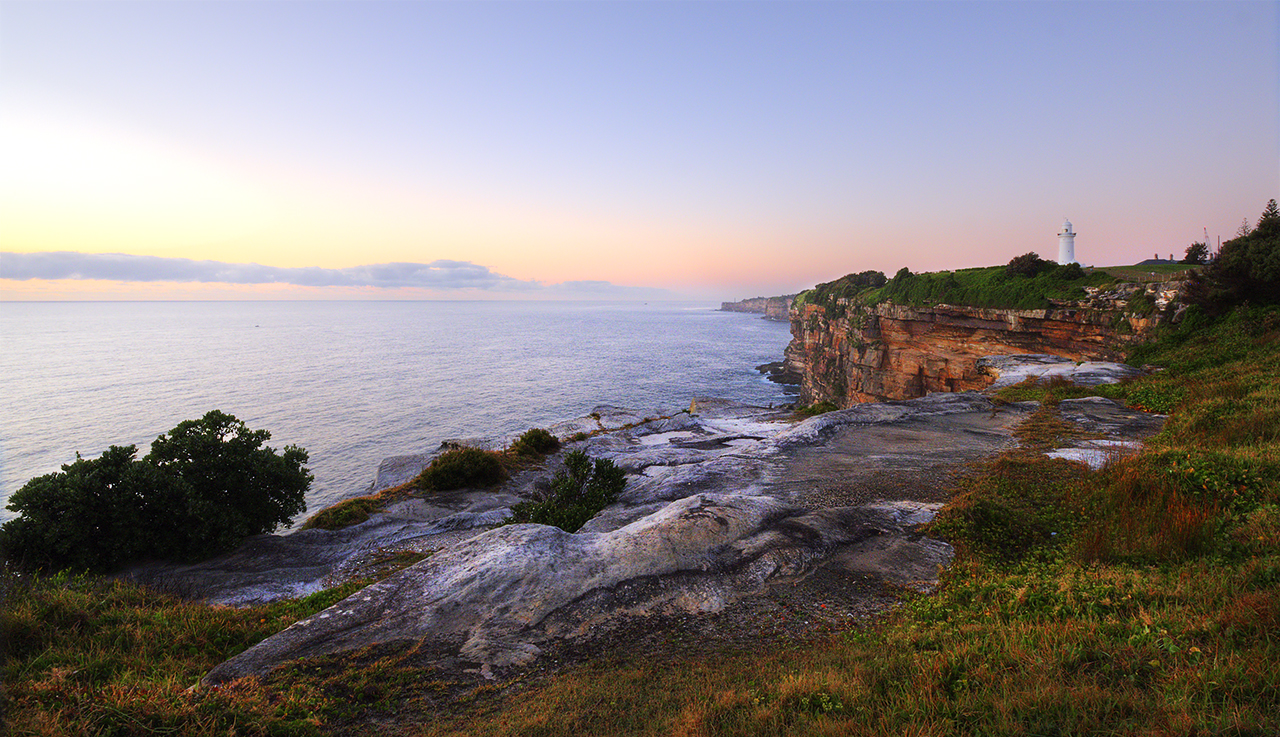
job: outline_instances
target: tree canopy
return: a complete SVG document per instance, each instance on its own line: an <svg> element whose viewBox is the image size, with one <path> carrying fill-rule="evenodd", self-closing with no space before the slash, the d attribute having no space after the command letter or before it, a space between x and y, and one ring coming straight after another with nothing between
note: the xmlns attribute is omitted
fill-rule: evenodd
<svg viewBox="0 0 1280 737"><path fill-rule="evenodd" d="M297 446L287 446L282 454L264 445L271 433L250 428L234 417L214 409L199 420L187 420L154 441L146 458L136 459L136 446L112 446L98 459L78 458L59 472L33 478L11 497L7 508L21 515L0 527L0 547L7 559L33 568L108 571L133 561L148 558L192 560L230 550L247 536L270 532L305 510L304 496L314 477L304 468L309 455Z"/></svg>
<svg viewBox="0 0 1280 737"><path fill-rule="evenodd" d="M1257 305L1280 303L1280 211L1274 198L1267 203L1256 227L1247 233L1222 244L1218 258L1193 277L1188 290L1188 301L1199 305L1212 314L1246 302Z"/></svg>

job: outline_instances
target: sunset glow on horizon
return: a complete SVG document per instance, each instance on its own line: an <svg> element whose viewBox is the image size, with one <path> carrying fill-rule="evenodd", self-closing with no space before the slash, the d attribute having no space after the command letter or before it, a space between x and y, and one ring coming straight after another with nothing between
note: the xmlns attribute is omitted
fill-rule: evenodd
<svg viewBox="0 0 1280 737"><path fill-rule="evenodd" d="M672 298L724 300L793 292L856 270L927 271L999 264L1029 250L1051 256L1063 217L1077 224L1077 256L1088 265L1116 265L1181 254L1193 240L1227 240L1280 192L1280 30L1276 3L252 3L5 3L0 14L0 253L49 255L36 272L30 259L0 256L0 300L97 299L273 299ZM401 265L421 281L359 279L381 265ZM104 254L118 254L110 278L100 278ZM232 271L241 282L206 281Z"/></svg>

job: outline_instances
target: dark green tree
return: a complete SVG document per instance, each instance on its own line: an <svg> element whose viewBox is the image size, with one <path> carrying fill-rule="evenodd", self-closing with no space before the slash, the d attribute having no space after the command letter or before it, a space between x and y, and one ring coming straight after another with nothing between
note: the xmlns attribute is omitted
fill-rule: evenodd
<svg viewBox="0 0 1280 737"><path fill-rule="evenodd" d="M155 498L164 488L160 475L152 465L134 459L136 446L111 446L100 458L88 459L79 457L60 471L31 479L10 498L7 509L21 513L19 517L6 523L0 531L5 557L17 563L54 569L105 571L147 554L153 539L153 526L144 522Z"/></svg>
<svg viewBox="0 0 1280 737"><path fill-rule="evenodd" d="M282 455L263 444L271 437L267 430L252 430L233 416L214 409L200 419L182 422L168 433L157 438L145 460L159 469L174 487L181 488L186 501L187 529L182 532L185 544L174 544L175 552L183 557L199 557L230 549L248 536L270 532L305 510L305 494L314 477L304 468L309 456L306 451L296 446L287 446Z"/></svg>
<svg viewBox="0 0 1280 737"><path fill-rule="evenodd" d="M200 420L186 421L156 440L149 455L137 461L135 446L113 446L97 459L79 458L56 473L34 478L11 497L7 508L20 514L0 527L0 551L12 562L34 568L108 571L144 558L193 559L231 549L246 536L271 531L305 509L304 495L312 480L305 451L290 445L282 455L263 445L270 433L250 430L238 419L215 410Z"/></svg>
<svg viewBox="0 0 1280 737"><path fill-rule="evenodd" d="M1186 296L1188 302L1199 305L1211 314L1219 314L1241 303L1260 305L1280 303L1280 210L1273 198L1267 204L1255 228L1247 234L1223 243L1217 258L1189 281Z"/></svg>
<svg viewBox="0 0 1280 737"><path fill-rule="evenodd" d="M1273 231L1277 228L1280 228L1280 207L1277 206L1277 201L1273 198L1266 205L1257 225L1257 230L1267 229Z"/></svg>
<svg viewBox="0 0 1280 737"><path fill-rule="evenodd" d="M1045 271L1054 268L1055 264L1042 258L1034 252L1030 252L1011 259L1006 266L1006 274L1010 276L1019 276L1034 277Z"/></svg>
<svg viewBox="0 0 1280 737"><path fill-rule="evenodd" d="M1186 250L1182 263L1200 265L1207 263L1209 258L1209 252L1207 244L1203 242L1193 242Z"/></svg>

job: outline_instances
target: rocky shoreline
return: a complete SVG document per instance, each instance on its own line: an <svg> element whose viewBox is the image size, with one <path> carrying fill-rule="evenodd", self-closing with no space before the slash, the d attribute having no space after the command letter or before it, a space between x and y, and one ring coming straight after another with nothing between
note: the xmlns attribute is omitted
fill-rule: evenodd
<svg viewBox="0 0 1280 737"><path fill-rule="evenodd" d="M619 637L651 639L674 625L727 643L773 634L795 638L868 619L894 602L893 590L928 591L952 556L951 547L917 532L946 500L952 481L966 464L1014 445L1011 428L1035 409L1034 403L997 404L976 391L860 405L800 421L789 411L698 397L688 410L664 418L610 405L551 429L563 439L594 430L589 438L564 444L625 468L628 483L620 499L575 534L534 524L493 527L556 470L558 459L519 474L498 490L462 491L400 501L350 529L255 537L232 554L191 566L149 566L131 572L142 582L180 583L189 595L226 605L244 605L304 594L357 576L389 555L413 551L429 557L260 643L209 672L206 685L264 673L292 660L397 643L415 643L463 670L493 674L528 666L549 653L592 652ZM1110 443L1133 443L1158 429L1160 419L1097 398L1062 402L1062 415ZM389 458L379 469L374 487L391 487L416 474L433 454ZM1053 366L1042 356L1004 362L996 370L1015 373L1024 365ZM1077 448L1084 461L1107 446Z"/></svg>

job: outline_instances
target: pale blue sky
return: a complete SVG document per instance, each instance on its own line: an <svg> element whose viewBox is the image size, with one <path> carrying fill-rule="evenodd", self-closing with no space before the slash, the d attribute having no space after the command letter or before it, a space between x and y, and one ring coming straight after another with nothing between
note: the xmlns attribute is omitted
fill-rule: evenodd
<svg viewBox="0 0 1280 737"><path fill-rule="evenodd" d="M1063 216L1076 224L1078 258L1104 266L1181 252L1205 230L1225 240L1280 192L1280 80L1277 3L1214 2L450 3L436 2L6 3L0 6L0 113L9 165L0 192L0 251L70 251L333 269L397 262L467 262L521 282L601 281L722 299L788 292L865 268L920 271L996 264L1029 250L1053 257ZM0 279L8 298L44 298L60 285Z"/></svg>

